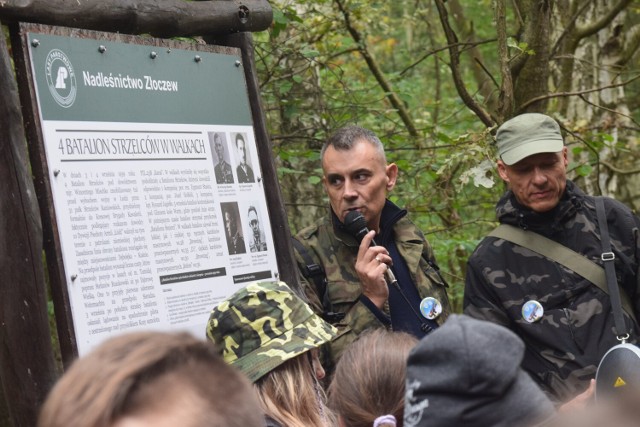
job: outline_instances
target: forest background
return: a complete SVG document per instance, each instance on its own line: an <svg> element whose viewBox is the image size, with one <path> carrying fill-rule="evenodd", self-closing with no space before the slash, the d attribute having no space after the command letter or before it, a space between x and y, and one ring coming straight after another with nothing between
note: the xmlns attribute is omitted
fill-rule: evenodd
<svg viewBox="0 0 640 427"><path fill-rule="evenodd" d="M570 154L570 177L589 193L613 196L637 210L640 206L640 110L640 2L629 0L448 0L380 1L358 0L273 0L274 22L269 31L254 35L262 98L291 229L294 233L327 213L328 201L322 188L319 149L330 132L351 122L373 130L385 144L389 162L395 162L400 168L399 183L390 195L392 201L408 210L412 219L426 234L448 283L455 310L461 310L466 260L480 239L496 225L494 206L505 188L494 168L493 135L498 124L522 112L543 112L560 122Z"/></svg>
<svg viewBox="0 0 640 427"><path fill-rule="evenodd" d="M554 117L562 126L570 152L570 177L589 193L612 196L637 210L640 206L640 96L640 0L423 0L401 1L352 0L271 0L275 19L268 31L253 34L261 95L291 230L295 232L325 214L328 206L321 183L319 149L328 135L345 124L356 123L375 131L385 144L389 160L400 167L400 179L390 199L406 209L431 242L442 270L450 285L449 291L455 310L460 312L466 261L476 244L495 224L494 204L506 189L494 170L493 135L498 124L521 112L544 112ZM0 387L0 425L10 425L5 396ZM43 390L42 385L31 382L26 388ZM53 326L53 309L50 303L50 317Z"/></svg>

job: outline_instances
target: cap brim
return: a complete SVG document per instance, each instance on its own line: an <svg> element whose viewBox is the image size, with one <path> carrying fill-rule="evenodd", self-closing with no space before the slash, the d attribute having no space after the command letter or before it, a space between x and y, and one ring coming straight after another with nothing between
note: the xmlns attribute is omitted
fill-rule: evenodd
<svg viewBox="0 0 640 427"><path fill-rule="evenodd" d="M529 141L528 143L515 147L501 154L501 160L506 164L510 166L532 155L543 153L553 153L562 151L564 145L562 140L554 140L546 139L548 140Z"/></svg>

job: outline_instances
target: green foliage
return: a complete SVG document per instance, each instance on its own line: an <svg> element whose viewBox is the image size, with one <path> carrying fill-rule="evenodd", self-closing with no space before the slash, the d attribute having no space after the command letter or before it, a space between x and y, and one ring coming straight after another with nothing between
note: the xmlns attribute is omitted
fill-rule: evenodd
<svg viewBox="0 0 640 427"><path fill-rule="evenodd" d="M505 187L495 170L492 133L462 101L451 77L448 43L439 24L439 17L433 2L394 2L355 0L273 0L274 22L270 32L255 35L257 66L261 82L261 90L291 228L296 231L325 213L326 199L321 184L321 173L318 154L322 143L331 132L347 123L355 123L373 130L384 142L388 160L397 164L400 170L399 181L389 198L409 210L412 218L429 237L443 271L450 278L451 294L457 305L461 294L466 259L481 237L495 225L494 206ZM491 0L460 0L466 19L456 23L450 9L450 20L458 33L462 54L459 71L471 97L486 109L494 102L501 82L496 36L496 24ZM619 154L629 149L628 141L582 122L569 123L577 135L571 139L573 176L592 180L603 153ZM539 60L539 55L523 34L523 10L509 9L507 15L509 63ZM409 118L402 118L390 101L391 94L398 98L408 113ZM482 58L481 76L487 80L482 83L477 71L478 57ZM407 120L416 128L415 134L409 131ZM479 41L474 45L464 45L468 41ZM381 77L390 88L383 88Z"/></svg>
<svg viewBox="0 0 640 427"><path fill-rule="evenodd" d="M486 131L455 96L442 96L437 93L455 93L451 81L445 77L449 70L439 55L432 56L410 69L412 64L436 43L444 43L442 38L425 19L435 18L433 9L422 7L418 9L397 2L344 2L356 29L360 31L367 48L379 63L394 91L411 112L420 134L412 137L386 100L387 95L372 75L356 43L344 26L344 17L333 2L298 1L295 7L276 1L274 5L274 25L268 36L260 35L255 38L263 99L278 161L278 170L293 231L312 222L308 207L309 201L300 199L297 194L311 195L314 207L325 204L317 153L327 135L344 124L354 122L375 131L385 143L388 159L398 165L401 172L399 183L391 194L392 200L408 209L416 223L428 234L439 229L438 237L447 234L447 240L432 240L444 273L450 275L453 295L461 295L463 261L481 234L482 227L493 218L492 203L484 203L482 197L492 197L491 189L479 190L472 185L491 179L490 171L470 173L475 165L487 165ZM317 209L315 215L321 215L325 210ZM411 31L411 41L407 37L407 31ZM303 172L308 179L299 179Z"/></svg>
<svg viewBox="0 0 640 427"><path fill-rule="evenodd" d="M529 49L529 46L527 42L518 42L515 38L511 37L507 37L507 46L511 48L516 50L519 54L534 55L535 51L531 49Z"/></svg>

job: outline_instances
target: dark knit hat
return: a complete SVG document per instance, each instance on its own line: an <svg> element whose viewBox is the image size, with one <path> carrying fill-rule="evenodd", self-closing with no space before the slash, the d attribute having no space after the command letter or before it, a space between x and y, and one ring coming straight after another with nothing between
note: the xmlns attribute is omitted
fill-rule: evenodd
<svg viewBox="0 0 640 427"><path fill-rule="evenodd" d="M465 315L451 315L442 326L422 339L411 352L408 358L404 421L404 427L500 427L531 426L548 418L554 414L553 404L520 366L524 353L524 343L513 332L501 326L488 322L474 319Z"/></svg>

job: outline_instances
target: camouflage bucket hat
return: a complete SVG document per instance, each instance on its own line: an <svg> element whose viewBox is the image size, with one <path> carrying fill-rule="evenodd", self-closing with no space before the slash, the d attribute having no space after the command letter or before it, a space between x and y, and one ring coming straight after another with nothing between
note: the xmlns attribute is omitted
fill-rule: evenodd
<svg viewBox="0 0 640 427"><path fill-rule="evenodd" d="M286 361L330 341L337 336L337 329L316 315L306 303L301 299L283 282L255 282L240 290L214 308L210 316L207 327L207 337L221 349L225 361L241 370L253 383Z"/></svg>

